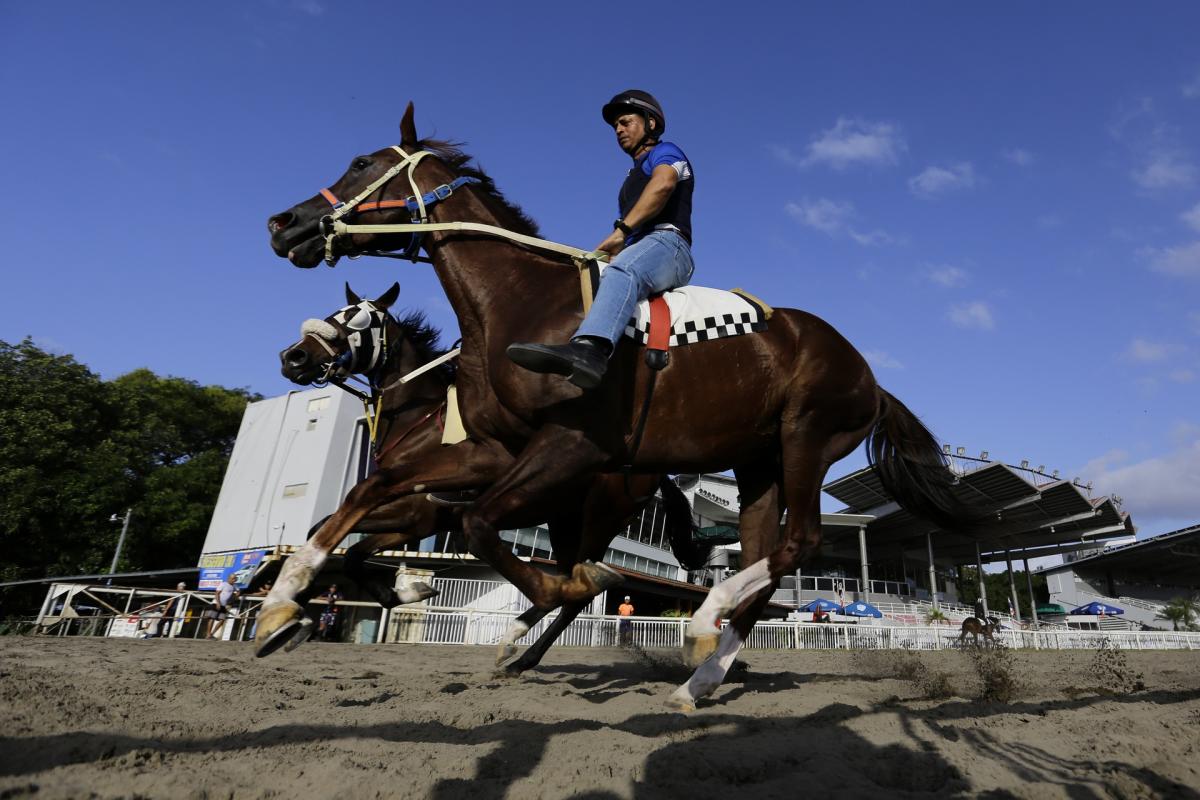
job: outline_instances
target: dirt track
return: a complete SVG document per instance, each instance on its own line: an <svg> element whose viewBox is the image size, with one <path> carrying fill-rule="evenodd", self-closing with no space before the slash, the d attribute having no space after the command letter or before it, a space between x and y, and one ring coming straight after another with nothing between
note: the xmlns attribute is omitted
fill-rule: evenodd
<svg viewBox="0 0 1200 800"><path fill-rule="evenodd" d="M248 645L217 642L2 638L0 650L0 798L110 797L493 798L799 797L972 796L991 791L993 797L1200 797L1200 652L1129 653L1130 672L1143 672L1144 691L1098 694L1089 672L1094 652L1014 653L1022 689L1007 705L966 700L978 690L967 657L953 652L924 654L925 664L948 673L958 696L930 702L911 681L880 677L895 656L855 657L843 652L747 652L749 666L690 717L666 712L663 700L682 673L665 653L660 661L625 651L570 649L552 651L543 667L521 679L493 679L490 649L309 644L295 652L255 661Z"/></svg>

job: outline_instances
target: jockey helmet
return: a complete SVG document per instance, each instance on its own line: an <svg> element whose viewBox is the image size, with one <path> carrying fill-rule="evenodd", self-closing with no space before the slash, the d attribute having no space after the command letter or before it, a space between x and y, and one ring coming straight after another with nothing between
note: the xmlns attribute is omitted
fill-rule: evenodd
<svg viewBox="0 0 1200 800"><path fill-rule="evenodd" d="M647 123L647 137L652 138L659 138L665 130L666 124L665 116L659 103L650 93L636 89L630 89L615 95L602 109L603 118L610 126L614 125L617 118L622 114L631 111L638 113L648 120L653 118L656 122L655 129L651 132Z"/></svg>

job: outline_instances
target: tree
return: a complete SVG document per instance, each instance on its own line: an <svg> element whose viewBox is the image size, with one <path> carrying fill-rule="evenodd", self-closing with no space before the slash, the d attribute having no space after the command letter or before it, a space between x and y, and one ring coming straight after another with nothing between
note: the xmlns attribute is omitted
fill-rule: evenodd
<svg viewBox="0 0 1200 800"><path fill-rule="evenodd" d="M0 438L0 582L107 571L121 527L108 522L111 514L135 508L119 569L160 569L195 565L246 403L258 398L244 390L210 386L140 370L107 382L68 355L49 354L27 339L15 345L0 340L0 399L4 436Z"/></svg>
<svg viewBox="0 0 1200 800"><path fill-rule="evenodd" d="M993 611L1003 611L1007 609L1010 592L1008 576L1006 571L991 573L985 571L984 576L989 609ZM978 590L977 571L974 567L964 566L959 568L958 594L961 602L971 607L979 596ZM1014 570L1013 579L1017 589L1018 609L1022 618L1027 619L1031 617L1025 572L1021 570ZM1039 604L1047 602L1049 597L1045 576L1033 573L1032 578L1035 598Z"/></svg>
<svg viewBox="0 0 1200 800"><path fill-rule="evenodd" d="M1181 628L1186 631L1193 631L1199 627L1195 621L1200 618L1200 597L1179 596L1173 599L1156 614L1156 618L1172 622L1174 631L1179 631Z"/></svg>

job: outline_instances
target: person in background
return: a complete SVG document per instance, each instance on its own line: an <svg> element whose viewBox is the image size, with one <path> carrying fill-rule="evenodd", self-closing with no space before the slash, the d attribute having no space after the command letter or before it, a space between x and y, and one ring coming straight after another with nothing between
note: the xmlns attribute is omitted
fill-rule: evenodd
<svg viewBox="0 0 1200 800"><path fill-rule="evenodd" d="M631 596L625 596L623 602L618 608L618 613L621 618L618 628L619 637L619 644L623 646L628 645L631 639L631 618L634 614L635 609L631 602Z"/></svg>
<svg viewBox="0 0 1200 800"><path fill-rule="evenodd" d="M218 638L220 633L229 617L232 602L241 595L235 585L235 576L231 573L214 592L214 606L206 613L209 619L206 637L210 639Z"/></svg>
<svg viewBox="0 0 1200 800"><path fill-rule="evenodd" d="M166 637L170 632L184 595L180 594L170 598L163 607L162 614L156 625L146 638L159 638ZM187 585L183 582L179 582L176 587L176 591L182 593L187 591Z"/></svg>
<svg viewBox="0 0 1200 800"><path fill-rule="evenodd" d="M321 614L318 621L318 638L322 641L330 641L335 639L336 635L340 612L337 604L343 597L336 584L331 584L321 598L326 601L326 607Z"/></svg>

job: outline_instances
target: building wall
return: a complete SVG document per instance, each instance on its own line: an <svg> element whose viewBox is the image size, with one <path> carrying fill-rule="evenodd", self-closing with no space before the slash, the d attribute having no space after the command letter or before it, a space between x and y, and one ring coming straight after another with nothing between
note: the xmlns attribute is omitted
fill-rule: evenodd
<svg viewBox="0 0 1200 800"><path fill-rule="evenodd" d="M203 553L292 544L303 544L312 525L335 510L358 477L362 461L361 402L334 387L294 392L247 405L203 548Z"/></svg>

